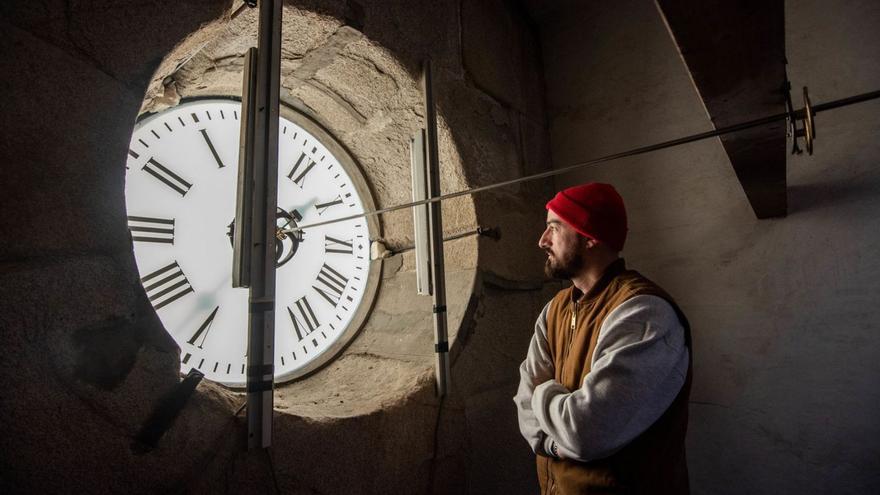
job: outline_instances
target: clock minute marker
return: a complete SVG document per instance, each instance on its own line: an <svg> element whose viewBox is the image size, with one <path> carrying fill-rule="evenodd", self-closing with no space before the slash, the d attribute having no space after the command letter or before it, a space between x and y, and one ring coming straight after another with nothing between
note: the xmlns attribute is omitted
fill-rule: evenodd
<svg viewBox="0 0 880 495"><path fill-rule="evenodd" d="M218 168L224 168L224 165L220 157L208 135L206 129L200 129L199 131L204 139L210 150L215 160L218 165Z"/></svg>

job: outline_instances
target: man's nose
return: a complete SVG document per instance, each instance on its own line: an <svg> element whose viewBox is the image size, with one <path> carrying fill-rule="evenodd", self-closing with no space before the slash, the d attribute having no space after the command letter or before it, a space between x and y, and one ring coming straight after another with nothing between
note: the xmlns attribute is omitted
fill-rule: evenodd
<svg viewBox="0 0 880 495"><path fill-rule="evenodd" d="M544 249L549 247L549 243L547 237L547 230L545 230L540 237L538 243L539 248Z"/></svg>

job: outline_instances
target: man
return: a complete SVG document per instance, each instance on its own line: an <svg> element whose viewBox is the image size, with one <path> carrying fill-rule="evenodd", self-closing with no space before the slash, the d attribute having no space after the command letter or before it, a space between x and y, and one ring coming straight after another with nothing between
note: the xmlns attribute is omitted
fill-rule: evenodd
<svg viewBox="0 0 880 495"><path fill-rule="evenodd" d="M685 318L670 296L636 271L627 270L620 256L628 229L623 201L612 185L591 183L562 190L547 205L547 224L538 244L547 254L545 269L548 276L572 281L572 287L562 290L546 305L537 320L526 359L520 367L521 380L515 397L521 433L537 455L537 468L542 494L623 493L689 493L684 441L687 424L687 404L691 379L689 326Z"/></svg>

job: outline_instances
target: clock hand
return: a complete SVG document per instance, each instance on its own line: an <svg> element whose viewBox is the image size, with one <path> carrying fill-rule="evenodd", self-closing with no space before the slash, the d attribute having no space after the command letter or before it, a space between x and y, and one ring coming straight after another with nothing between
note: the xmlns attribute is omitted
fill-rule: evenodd
<svg viewBox="0 0 880 495"><path fill-rule="evenodd" d="M291 222L295 220L297 222L302 220L302 216L296 208L292 208L288 214L283 216L288 220L282 225L278 228L282 230L286 229Z"/></svg>

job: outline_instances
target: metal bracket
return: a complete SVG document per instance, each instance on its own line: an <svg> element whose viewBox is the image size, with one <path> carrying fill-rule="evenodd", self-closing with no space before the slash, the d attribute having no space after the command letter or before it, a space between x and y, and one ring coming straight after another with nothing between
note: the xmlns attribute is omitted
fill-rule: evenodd
<svg viewBox="0 0 880 495"><path fill-rule="evenodd" d="M132 445L132 450L136 453L142 454L150 451L157 447L160 439L171 426L176 418L186 405L189 399L204 376L201 372L193 368L181 382L172 390L161 399L149 417L138 432Z"/></svg>
<svg viewBox="0 0 880 495"><path fill-rule="evenodd" d="M791 154L801 155L803 151L798 144L798 138L804 139L804 147L809 155L813 155L813 145L815 137L815 126L813 118L815 112L812 108L811 102L808 93L808 89L805 85L803 88L804 108L800 111L795 111L793 107L791 95L791 84L787 79L783 86L783 90L785 97L788 127L787 136L792 137L792 149ZM802 121L802 125L798 128L797 121Z"/></svg>

